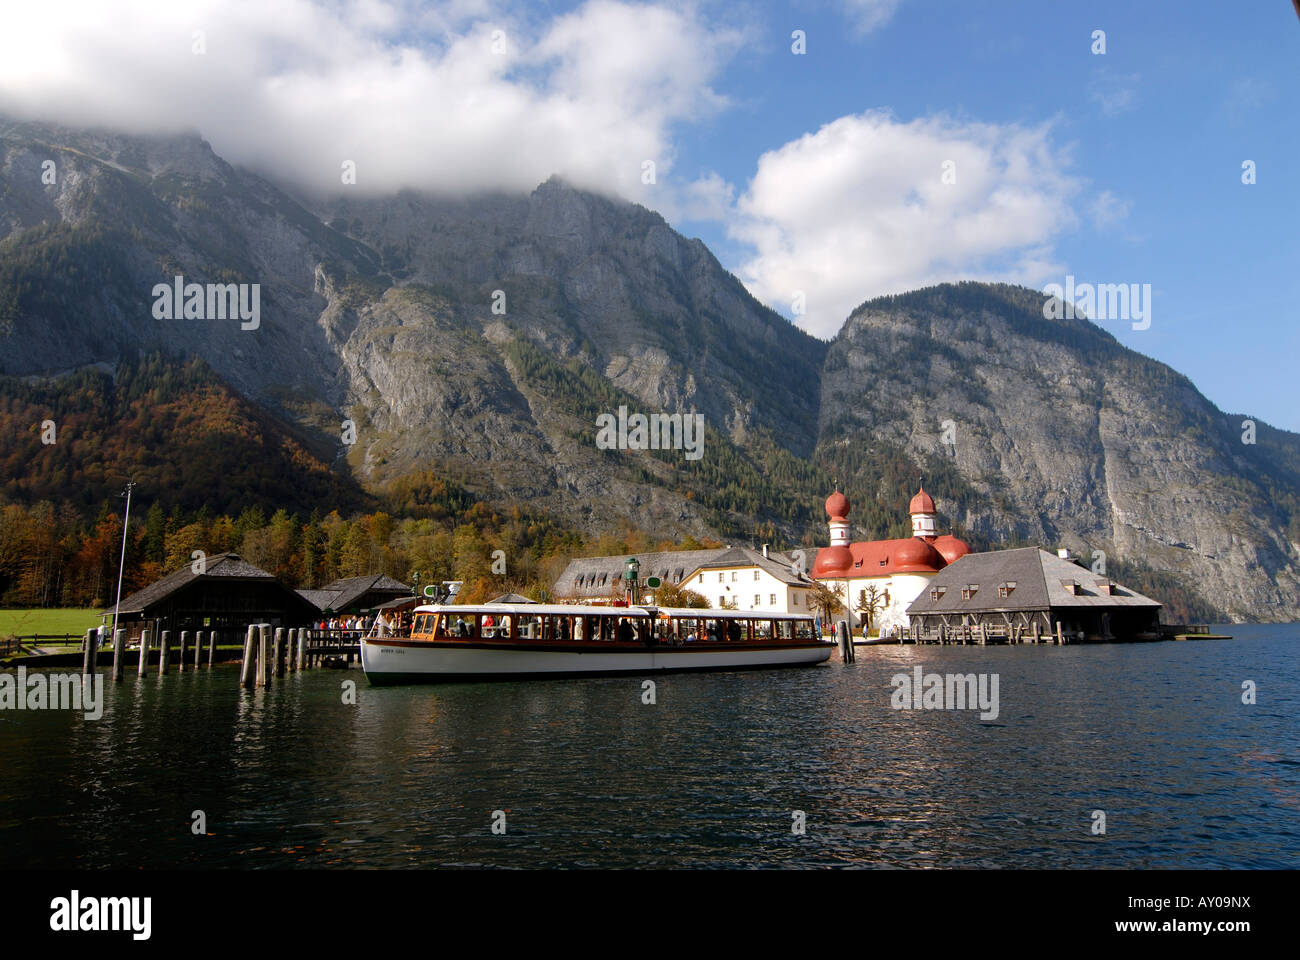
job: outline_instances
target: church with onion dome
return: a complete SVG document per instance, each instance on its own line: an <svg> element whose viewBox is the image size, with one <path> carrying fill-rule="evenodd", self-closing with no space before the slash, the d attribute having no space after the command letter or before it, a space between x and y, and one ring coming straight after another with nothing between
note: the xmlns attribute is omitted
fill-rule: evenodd
<svg viewBox="0 0 1300 960"><path fill-rule="evenodd" d="M859 628L863 619L858 610L860 593L878 597L880 601L872 618L872 626L884 633L909 627L907 609L939 571L971 551L967 543L950 535L937 536L935 503L922 486L909 503L913 537L901 539L850 542L850 501L838 489L825 501L831 545L819 549L811 573L812 577L833 590L838 588L846 609L836 619L848 614L853 628Z"/></svg>

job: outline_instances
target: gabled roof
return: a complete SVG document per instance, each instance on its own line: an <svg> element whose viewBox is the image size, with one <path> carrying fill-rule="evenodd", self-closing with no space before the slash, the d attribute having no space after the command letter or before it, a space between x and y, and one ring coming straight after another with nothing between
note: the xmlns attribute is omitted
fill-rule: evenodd
<svg viewBox="0 0 1300 960"><path fill-rule="evenodd" d="M320 610L334 609L334 600L339 595L337 590L311 589L297 589L297 593Z"/></svg>
<svg viewBox="0 0 1300 960"><path fill-rule="evenodd" d="M1161 604L1076 564L1036 547L967 554L937 573L908 608L908 616L1053 609L1075 607L1116 608L1159 608ZM1010 586L1005 597L1001 596L999 587ZM974 591L966 599L963 593L973 587ZM1077 584L1075 593L1065 583ZM932 595L940 590L943 594L936 599Z"/></svg>
<svg viewBox="0 0 1300 960"><path fill-rule="evenodd" d="M142 612L174 594L199 579L238 581L267 580L279 583L273 575L245 561L236 553L225 553L205 558L202 574L194 572L194 562L188 562L181 568L123 599L120 604L106 609L102 615L106 615Z"/></svg>
<svg viewBox="0 0 1300 960"><path fill-rule="evenodd" d="M343 610L355 604L361 597L370 592L392 593L393 598L411 595L411 586L403 584L384 574L373 574L365 576L339 579L321 588L321 592L331 592L335 594L329 608L335 610Z"/></svg>
<svg viewBox="0 0 1300 960"><path fill-rule="evenodd" d="M678 584L703 564L714 557L728 552L728 547L707 550L675 551L615 555L573 559L555 582L552 593L556 598L583 599L608 598L617 591L621 596L621 580L628 557L635 556L639 563L640 576L644 578L654 576L669 584Z"/></svg>
<svg viewBox="0 0 1300 960"><path fill-rule="evenodd" d="M757 567L782 582L793 586L811 586L812 582L806 573L802 574L795 573L796 564L793 557L784 552L770 551L765 558L761 551L745 547L726 548L718 557L701 564L694 570L687 574L688 579L692 574L700 571L739 567L750 568Z"/></svg>

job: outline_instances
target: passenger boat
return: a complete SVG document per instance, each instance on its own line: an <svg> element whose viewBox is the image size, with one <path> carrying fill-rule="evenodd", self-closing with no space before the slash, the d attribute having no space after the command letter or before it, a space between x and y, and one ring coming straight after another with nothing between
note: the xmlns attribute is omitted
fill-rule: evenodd
<svg viewBox="0 0 1300 960"><path fill-rule="evenodd" d="M643 606L602 607L524 603L517 604L431 605L416 607L410 637L363 637L360 656L368 680L375 685L537 677L563 677L801 666L826 662L834 646L816 636L811 616L767 612Z"/></svg>

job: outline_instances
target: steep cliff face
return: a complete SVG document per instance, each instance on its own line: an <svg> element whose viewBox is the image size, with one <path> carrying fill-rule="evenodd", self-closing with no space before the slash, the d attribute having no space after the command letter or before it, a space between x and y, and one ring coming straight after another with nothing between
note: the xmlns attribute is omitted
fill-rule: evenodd
<svg viewBox="0 0 1300 960"><path fill-rule="evenodd" d="M685 240L652 211L548 181L526 196L301 198L221 161L199 137L147 138L0 121L0 374L48 374L161 350L198 355L239 392L306 429L314 447L373 490L414 470L434 469L495 503L524 502L592 532L631 523L665 537L686 534L823 542L820 506L833 476L855 496L875 494L878 508L857 536L885 535L918 469L937 479L939 506L963 530L991 544L1023 539L1175 571L1206 599L1237 616L1300 618L1300 438L1259 424L1257 445L1242 445L1240 419L1221 414L1176 372L1126 349L1088 321L1045 321L1041 293L972 283L864 303L830 345L814 339L754 300L698 240ZM596 445L596 417L622 405L635 412L701 413L707 427L703 458L691 462L679 451L610 451ZM158 319L152 290L180 274L188 282L260 285L260 326L245 331L239 319ZM46 160L54 160L54 183L43 182Z"/></svg>
<svg viewBox="0 0 1300 960"><path fill-rule="evenodd" d="M1253 445L1242 443L1241 419L1218 412L1181 374L1123 347L1090 321L1043 320L1043 295L1023 288L963 283L869 302L854 312L830 349L823 378L821 421L823 440L891 441L918 453L948 458L980 494L957 520L995 540L1013 537L1143 562L1191 580L1203 596L1234 616L1294 617L1300 601L1294 526L1288 535L1300 482L1294 468L1296 436L1262 429Z"/></svg>

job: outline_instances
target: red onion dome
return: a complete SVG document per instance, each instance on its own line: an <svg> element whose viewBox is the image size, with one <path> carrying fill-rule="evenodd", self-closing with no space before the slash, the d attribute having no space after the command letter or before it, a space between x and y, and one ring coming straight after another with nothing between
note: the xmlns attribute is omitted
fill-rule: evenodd
<svg viewBox="0 0 1300 960"><path fill-rule="evenodd" d="M941 554L947 564L951 564L961 557L970 553L970 546L963 541L951 535L945 535L936 539L933 544L934 548Z"/></svg>
<svg viewBox="0 0 1300 960"><path fill-rule="evenodd" d="M849 499L837 489L825 502L825 509L831 520L842 521L846 519L851 508Z"/></svg>
<svg viewBox="0 0 1300 960"><path fill-rule="evenodd" d="M934 501L930 496L922 487L916 495L911 500L909 506L909 514L916 514L921 513L928 514L932 514L936 512Z"/></svg>
<svg viewBox="0 0 1300 960"><path fill-rule="evenodd" d="M836 545L819 549L810 575L815 579L830 579L846 577L852 571L854 562L852 553L849 547L844 545Z"/></svg>
<svg viewBox="0 0 1300 960"><path fill-rule="evenodd" d="M894 551L892 559L895 566L900 569L914 569L919 568L938 569L945 565L943 559L936 549L928 543L918 538L913 538L898 544Z"/></svg>

